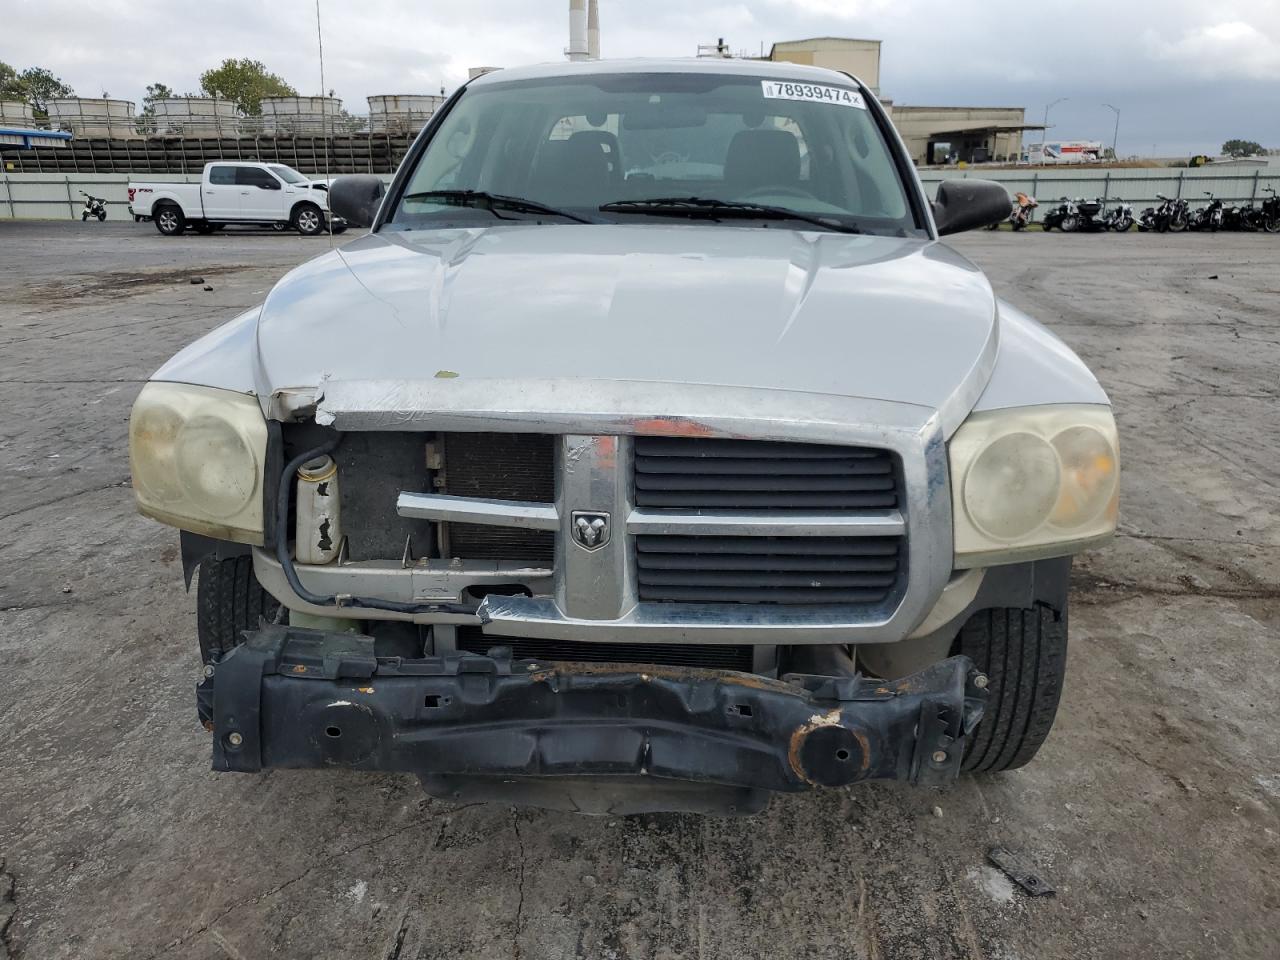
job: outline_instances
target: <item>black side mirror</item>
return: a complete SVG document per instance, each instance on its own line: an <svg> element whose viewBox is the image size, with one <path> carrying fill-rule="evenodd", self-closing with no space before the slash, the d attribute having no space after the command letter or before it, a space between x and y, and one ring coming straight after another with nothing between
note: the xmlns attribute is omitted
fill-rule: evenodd
<svg viewBox="0 0 1280 960"><path fill-rule="evenodd" d="M932 208L934 219L940 235L947 235L979 228L1002 221L1010 215L1011 200L1005 188L1000 184L993 181L977 179L954 179L941 181Z"/></svg>
<svg viewBox="0 0 1280 960"><path fill-rule="evenodd" d="M329 189L329 205L331 212L354 226L367 227L373 223L385 192L385 185L379 176L364 174L341 176L333 180Z"/></svg>

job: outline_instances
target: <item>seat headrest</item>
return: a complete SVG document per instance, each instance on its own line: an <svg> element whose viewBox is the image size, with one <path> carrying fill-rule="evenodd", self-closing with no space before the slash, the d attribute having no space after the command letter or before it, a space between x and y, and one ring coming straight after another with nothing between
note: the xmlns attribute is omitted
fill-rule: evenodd
<svg viewBox="0 0 1280 960"><path fill-rule="evenodd" d="M787 185L797 183L800 177L800 152L797 137L784 130L761 129L739 131L732 139L726 157L724 175L726 186L738 192L746 192L769 185Z"/></svg>

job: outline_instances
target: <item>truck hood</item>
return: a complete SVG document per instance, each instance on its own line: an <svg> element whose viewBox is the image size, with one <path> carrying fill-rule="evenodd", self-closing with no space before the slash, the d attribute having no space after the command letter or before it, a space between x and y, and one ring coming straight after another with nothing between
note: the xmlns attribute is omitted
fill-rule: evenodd
<svg viewBox="0 0 1280 960"><path fill-rule="evenodd" d="M367 236L291 271L271 292L258 319L256 388L263 397L284 389L315 387L327 380L425 381L436 377L507 381L580 379L678 383L806 392L898 402L967 413L990 375L996 354L997 314L994 292L979 269L946 246L933 241L778 229L677 224L539 225L525 223L479 228L380 233Z"/></svg>

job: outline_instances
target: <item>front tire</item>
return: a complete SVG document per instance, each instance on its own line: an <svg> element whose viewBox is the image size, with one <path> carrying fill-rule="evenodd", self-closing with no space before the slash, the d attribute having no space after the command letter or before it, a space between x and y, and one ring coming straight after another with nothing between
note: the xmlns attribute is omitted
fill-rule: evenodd
<svg viewBox="0 0 1280 960"><path fill-rule="evenodd" d="M272 621L281 606L258 582L253 572L251 555L243 555L221 559L207 557L200 563L197 590L197 632L202 661L207 664L218 661L244 641L243 631L257 629L261 617Z"/></svg>
<svg viewBox="0 0 1280 960"><path fill-rule="evenodd" d="M299 206L293 215L293 223L299 234L305 237L311 237L316 236L324 232L325 223L323 215L318 206L310 203L304 203Z"/></svg>
<svg viewBox="0 0 1280 960"><path fill-rule="evenodd" d="M99 222L105 221L107 215L105 210L100 210L95 214Z"/></svg>
<svg viewBox="0 0 1280 960"><path fill-rule="evenodd" d="M979 611L968 620L955 641L954 652L968 656L988 678L988 701L983 718L969 739L962 769L971 772L998 772L1018 768L1028 763L1042 746L1054 722L1062 690L1067 650L1067 610L1058 613L1043 605L1030 609L1002 608Z"/></svg>
<svg viewBox="0 0 1280 960"><path fill-rule="evenodd" d="M153 217L158 232L165 236L178 236L182 234L186 225L186 220L180 209L172 204L166 204L155 211Z"/></svg>

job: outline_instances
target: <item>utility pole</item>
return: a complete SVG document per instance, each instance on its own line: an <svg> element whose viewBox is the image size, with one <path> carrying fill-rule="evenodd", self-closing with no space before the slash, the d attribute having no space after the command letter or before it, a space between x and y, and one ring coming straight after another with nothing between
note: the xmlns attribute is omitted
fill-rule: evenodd
<svg viewBox="0 0 1280 960"><path fill-rule="evenodd" d="M1070 98L1064 97L1048 103L1045 108L1041 141L1041 162L1044 163L1044 147L1047 133L1049 113L1050 109L1057 104L1067 100Z"/></svg>
<svg viewBox="0 0 1280 960"><path fill-rule="evenodd" d="M1115 114L1115 126L1113 136L1113 142L1112 149L1114 162L1118 162L1119 159L1117 146L1118 142L1118 132L1120 120L1120 110L1114 106L1107 103L1102 105L1112 110Z"/></svg>

